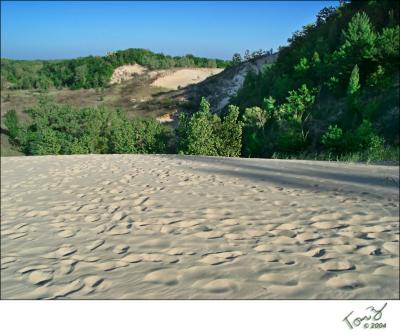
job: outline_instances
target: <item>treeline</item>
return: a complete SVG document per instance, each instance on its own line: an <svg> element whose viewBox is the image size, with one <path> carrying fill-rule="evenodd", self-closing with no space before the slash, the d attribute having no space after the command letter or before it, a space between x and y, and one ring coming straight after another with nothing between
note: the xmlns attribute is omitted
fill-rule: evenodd
<svg viewBox="0 0 400 335"><path fill-rule="evenodd" d="M148 50L142 49L129 49L121 51L111 52L104 57L96 56L90 56L67 60L51 61L22 61L6 59L1 59L1 88L8 87L14 89L46 89L50 87L54 87L58 88L67 87L73 89L103 87L107 85L115 68L122 65L136 63L151 69L164 69L176 67L216 67L223 68L229 65L230 61L197 57L190 55L173 57L159 53L154 53Z"/></svg>
<svg viewBox="0 0 400 335"><path fill-rule="evenodd" d="M289 45L280 49L277 63L266 65L260 74L249 73L243 87L230 102L240 107L244 117L258 120L250 135L245 131L244 136L252 139L251 148L244 149L244 156L257 157L285 156L303 153L329 152L332 156L344 156L354 152L363 151L372 146L384 147L383 143L399 145L399 107L398 103L399 89L399 1L383 1L351 1L337 8L326 8L320 11L314 24L306 25L289 39Z"/></svg>
<svg viewBox="0 0 400 335"><path fill-rule="evenodd" d="M235 65L239 64L244 61L248 61L261 56L269 56L274 54L272 47L271 49L267 50L260 49L252 52L251 53L249 49L246 49L243 56L239 53L234 53L230 65Z"/></svg>
<svg viewBox="0 0 400 335"><path fill-rule="evenodd" d="M202 98L198 111L191 115L180 113L178 126L175 130L154 120L146 119L128 119L123 111L110 109L105 107L79 108L63 105L59 105L42 100L36 108L26 111L30 118L30 122L21 123L14 111L8 112L5 116L5 122L11 142L27 155L87 154L91 153L102 154L133 153L173 153L197 155L237 157L270 156L279 158L282 152L295 153L304 145L307 135L303 120L307 118L315 101L315 94L304 85L299 90L290 92L284 104L276 105L274 99L267 99L264 109L258 107L246 108L242 114L237 106L229 105L225 114L220 116L211 112L209 104L206 99ZM351 154L359 160L398 160L398 151L387 147L383 138L378 135L368 121L365 121L353 131L344 133L337 127L330 127L328 131L322 138L326 153L336 155ZM273 134L275 139L266 141L266 129Z"/></svg>
<svg viewBox="0 0 400 335"><path fill-rule="evenodd" d="M22 124L14 111L9 111L5 117L5 122L11 142L27 155L87 154L92 153L102 154L111 153L168 153L168 141L171 130L155 120L137 118L133 120L128 119L124 112L103 107L87 108L76 108L71 106L54 104L43 99L37 107L26 111L32 121Z"/></svg>

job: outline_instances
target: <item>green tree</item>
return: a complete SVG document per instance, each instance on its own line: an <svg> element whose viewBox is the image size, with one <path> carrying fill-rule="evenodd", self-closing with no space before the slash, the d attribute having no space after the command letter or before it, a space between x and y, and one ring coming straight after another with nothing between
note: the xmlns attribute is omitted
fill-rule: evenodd
<svg viewBox="0 0 400 335"><path fill-rule="evenodd" d="M243 155L247 157L260 157L264 155L267 148L266 145L265 130L264 128L268 120L268 116L267 112L259 107L250 107L246 108L242 117L243 119Z"/></svg>
<svg viewBox="0 0 400 335"><path fill-rule="evenodd" d="M364 59L373 59L376 54L376 49L375 45L377 37L369 18L365 12L357 12L348 24L347 30L343 31L343 43L340 51L346 55L346 61L351 64L357 63Z"/></svg>
<svg viewBox="0 0 400 335"><path fill-rule="evenodd" d="M395 61L398 65L399 61L399 54L400 50L399 46L400 42L400 28L398 24L397 26L393 27L389 27L383 28L382 32L379 35L377 40L378 50L379 55L381 59L389 58L391 61Z"/></svg>
<svg viewBox="0 0 400 335"><path fill-rule="evenodd" d="M7 128L9 135L12 140L16 141L18 138L19 131L17 114L16 114L15 110L9 110L5 115L4 123Z"/></svg>
<svg viewBox="0 0 400 335"><path fill-rule="evenodd" d="M214 156L218 154L217 149L217 139L214 133L215 124L214 126L215 119L212 116L210 112L210 105L204 97L201 99L199 111L195 113L192 117L189 122L188 128L187 149L186 154L195 155L203 155Z"/></svg>
<svg viewBox="0 0 400 335"><path fill-rule="evenodd" d="M361 87L359 82L360 80L359 73L359 69L357 65L358 64L356 64L353 69L350 76L348 85L347 90L347 95L350 99L351 98L355 97L360 88Z"/></svg>
<svg viewBox="0 0 400 335"><path fill-rule="evenodd" d="M60 142L59 137L56 131L46 128L48 129L40 129L36 132L32 142L29 143L29 153L33 155L55 155L59 154L61 150L61 146Z"/></svg>
<svg viewBox="0 0 400 335"><path fill-rule="evenodd" d="M218 155L222 156L235 157L239 156L241 152L242 140L242 123L238 120L239 116L239 108L233 105L229 105L227 114L224 118L218 133L219 139Z"/></svg>
<svg viewBox="0 0 400 335"><path fill-rule="evenodd" d="M332 152L336 154L340 154L343 153L345 145L344 138L343 130L336 125L332 126L331 124L328 129L323 135L321 139L321 141L325 148Z"/></svg>
<svg viewBox="0 0 400 335"><path fill-rule="evenodd" d="M235 53L232 58L231 64L233 65L237 65L241 63L242 62L242 58L240 54L239 53Z"/></svg>

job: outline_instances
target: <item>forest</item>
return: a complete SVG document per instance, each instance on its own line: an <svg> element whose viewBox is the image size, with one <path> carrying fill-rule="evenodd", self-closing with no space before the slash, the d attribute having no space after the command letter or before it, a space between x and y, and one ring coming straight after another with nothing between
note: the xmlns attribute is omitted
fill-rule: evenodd
<svg viewBox="0 0 400 335"><path fill-rule="evenodd" d="M105 57L95 56L90 56L67 60L33 61L1 59L1 87L15 89L46 89L52 87L58 88L67 87L72 89L105 87L108 84L114 69L122 65L129 64L138 64L146 67L150 69L165 69L177 67L205 67L224 68L232 62L219 59L212 59L190 55L172 57L161 53L154 53L146 49L132 48L125 50L110 52Z"/></svg>
<svg viewBox="0 0 400 335"><path fill-rule="evenodd" d="M318 13L315 23L304 26L302 30L294 33L287 46L280 48L276 63L266 66L260 74L249 73L241 90L230 102L240 107L242 117L250 123L244 133L242 154L247 157L325 157L339 158L353 156L357 159L364 159L371 156L368 151L384 151L384 149L395 145L398 159L399 131L399 2L384 0L382 1L355 1L347 2L336 8L325 8Z"/></svg>

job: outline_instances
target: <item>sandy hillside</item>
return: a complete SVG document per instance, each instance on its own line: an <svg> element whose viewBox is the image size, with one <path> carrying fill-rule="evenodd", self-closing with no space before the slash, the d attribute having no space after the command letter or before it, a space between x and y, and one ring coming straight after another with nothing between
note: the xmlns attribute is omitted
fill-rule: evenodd
<svg viewBox="0 0 400 335"><path fill-rule="evenodd" d="M130 80L134 75L140 75L147 71L147 68L142 66L138 64L127 64L129 65L124 65L119 67L115 69L112 75L110 80L110 84L118 84L124 81Z"/></svg>
<svg viewBox="0 0 400 335"><path fill-rule="evenodd" d="M294 298L317 299L328 298L382 299L399 298L399 218L398 167L389 167L317 162L194 157L158 155L84 155L80 156L1 158L1 295L2 299L93 298L176 298L183 299L206 298L240 298L259 299Z"/></svg>
<svg viewBox="0 0 400 335"><path fill-rule="evenodd" d="M157 79L153 81L151 85L161 87L172 89L174 90L185 87L191 84L199 83L209 77L219 73L225 69L215 68L186 68L184 69L180 69L168 70L161 74Z"/></svg>

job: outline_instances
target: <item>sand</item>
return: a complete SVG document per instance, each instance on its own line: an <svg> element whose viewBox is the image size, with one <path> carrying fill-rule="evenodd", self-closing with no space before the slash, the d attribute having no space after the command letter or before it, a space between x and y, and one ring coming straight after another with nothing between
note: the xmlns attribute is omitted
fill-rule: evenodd
<svg viewBox="0 0 400 335"><path fill-rule="evenodd" d="M131 79L135 75L140 75L147 71L147 68L142 66L138 64L127 64L129 65L124 65L116 68L113 73L110 80L110 84L118 84Z"/></svg>
<svg viewBox="0 0 400 335"><path fill-rule="evenodd" d="M77 156L11 157L1 159L1 299L240 299L399 299L399 270L399 173L398 166L380 166L318 162L247 159L232 159L159 155L83 155Z"/></svg>
<svg viewBox="0 0 400 335"><path fill-rule="evenodd" d="M159 76L150 84L153 86L166 88L174 90L185 87L192 84L198 83L213 75L217 74L223 71L225 69L217 68L184 68L182 69L163 70L164 72L159 71Z"/></svg>

